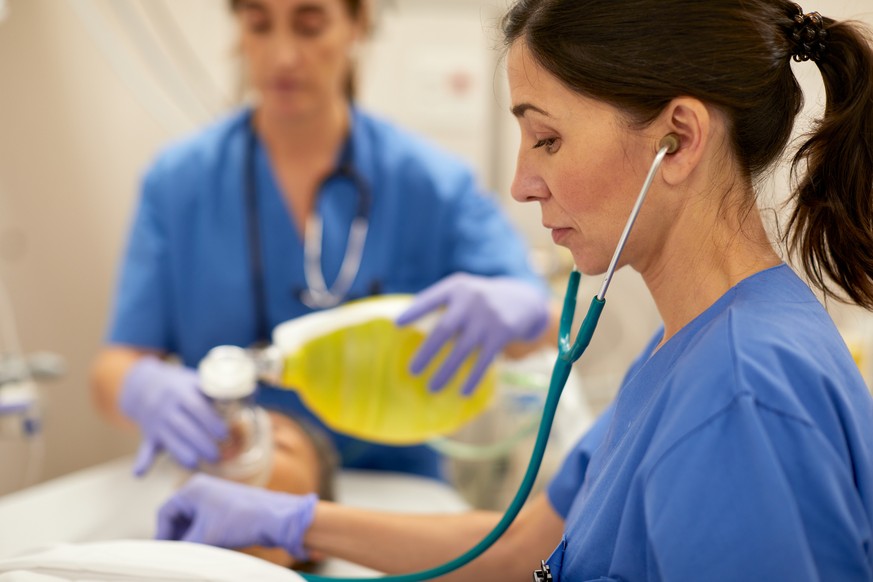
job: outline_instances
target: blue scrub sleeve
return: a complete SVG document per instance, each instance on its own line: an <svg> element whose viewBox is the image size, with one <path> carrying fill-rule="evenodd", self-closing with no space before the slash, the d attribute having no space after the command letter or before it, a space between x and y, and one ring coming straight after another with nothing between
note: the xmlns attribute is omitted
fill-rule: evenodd
<svg viewBox="0 0 873 582"><path fill-rule="evenodd" d="M672 448L654 467L645 485L644 500L650 550L661 580L706 580L712 582L740 580L871 580L864 547L869 544L870 532L847 471L823 436L812 425L757 404L752 396L746 393L733 400L731 404Z"/></svg>
<svg viewBox="0 0 873 582"><path fill-rule="evenodd" d="M547 491L548 498L553 508L562 518L566 520L572 505L583 485L586 471L593 455L604 439L612 420L614 406L610 405L601 415L579 441L574 449L565 459L560 469L548 486Z"/></svg>
<svg viewBox="0 0 873 582"><path fill-rule="evenodd" d="M122 265L108 337L110 343L157 349L163 351L174 351L170 329L169 251L157 201L158 190L150 173L143 181L142 195L134 219Z"/></svg>
<svg viewBox="0 0 873 582"><path fill-rule="evenodd" d="M534 272L529 262L527 247L495 200L494 196L483 192L478 188L472 174L465 171L458 184L459 194L453 197L455 202L452 259L452 270L491 276L507 275L525 279L545 289L545 284Z"/></svg>

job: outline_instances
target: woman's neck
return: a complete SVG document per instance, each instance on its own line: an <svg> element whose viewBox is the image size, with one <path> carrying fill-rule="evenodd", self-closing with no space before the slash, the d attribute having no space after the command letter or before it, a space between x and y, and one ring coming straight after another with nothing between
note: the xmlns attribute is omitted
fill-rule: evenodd
<svg viewBox="0 0 873 582"><path fill-rule="evenodd" d="M751 185L727 193L725 199L716 199L710 189L695 200L690 198L679 213L675 225L659 256L659 262L641 271L664 323L664 336L659 347L713 304L731 288L747 277L781 263L781 259L775 251L770 241L757 206L743 206L740 202L731 207L729 201L750 200ZM725 220L725 213L731 216Z"/></svg>
<svg viewBox="0 0 873 582"><path fill-rule="evenodd" d="M257 133L266 146L273 160L296 160L308 163L312 160L327 159L332 161L349 132L350 122L350 112L348 104L343 101L321 108L309 115L292 117L273 114L262 106L256 108L254 114L254 126Z"/></svg>
<svg viewBox="0 0 873 582"><path fill-rule="evenodd" d="M341 101L333 106L325 107L309 116L291 119L271 114L261 106L255 110L253 123L256 131L265 145L279 189L288 206L295 226L302 237L305 232L307 219L313 211L319 185L332 171L339 151L350 129L350 112L347 102Z"/></svg>

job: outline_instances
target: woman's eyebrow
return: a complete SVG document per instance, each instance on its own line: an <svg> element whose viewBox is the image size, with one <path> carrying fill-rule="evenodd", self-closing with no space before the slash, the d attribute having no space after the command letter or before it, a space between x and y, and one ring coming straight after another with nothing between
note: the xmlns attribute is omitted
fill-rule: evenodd
<svg viewBox="0 0 873 582"><path fill-rule="evenodd" d="M525 102L523 102L512 107L510 111L515 117L519 118L524 117L527 111L531 110L536 112L546 117L551 117L547 112L532 104Z"/></svg>

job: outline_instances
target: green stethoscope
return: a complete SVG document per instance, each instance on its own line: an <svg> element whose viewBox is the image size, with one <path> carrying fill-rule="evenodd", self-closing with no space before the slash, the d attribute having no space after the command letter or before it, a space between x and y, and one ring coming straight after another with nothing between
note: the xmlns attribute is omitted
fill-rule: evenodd
<svg viewBox="0 0 873 582"><path fill-rule="evenodd" d="M482 554L503 535L520 512L531 491L541 464L560 397L575 361L583 354L590 342L605 304L605 296L620 257L639 212L657 171L666 155L674 153L679 147L678 136L669 133L659 142L659 148L619 240L599 292L592 300L575 340L571 343L570 334L575 312L580 273L574 268L570 274L559 325L558 356L554 365L542 417L530 461L523 479L515 496L500 521L488 535L472 548L460 556L437 567L408 574L382 576L368 579L397 582L418 582L443 576L467 564ZM341 578L302 573L303 578L310 581L357 582L368 578ZM550 579L547 565L543 564L543 571L534 572L535 579Z"/></svg>

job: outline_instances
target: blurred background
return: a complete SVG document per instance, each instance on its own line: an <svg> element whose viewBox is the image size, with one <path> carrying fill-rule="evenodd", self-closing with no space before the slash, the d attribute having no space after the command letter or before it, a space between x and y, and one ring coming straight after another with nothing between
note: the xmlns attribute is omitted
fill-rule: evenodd
<svg viewBox="0 0 873 582"><path fill-rule="evenodd" d="M23 426L5 427L0 413L0 494L133 452L136 439L107 426L91 407L87 367L103 340L120 258L143 171L161 146L216 118L239 102L238 64L234 54L234 31L225 0L0 0L0 362L25 355L38 383L42 413ZM538 207L512 203L509 193L519 135L511 116L496 27L507 0L377 0L375 36L361 54L361 104L426 136L467 158L530 242L534 264L552 282L559 297L572 259L551 244L549 233L541 228ZM658 317L638 275L626 270L617 274L600 328L578 372L580 408L597 412L612 398L625 368L658 325ZM829 304L869 383L873 369L873 317L861 311ZM803 8L834 18L858 18L873 26L871 0L820 0ZM807 62L796 69L808 97L801 132L822 109L823 91L817 69ZM761 189L775 229L789 178L781 167ZM600 281L586 281L584 296L592 296ZM15 383L11 374L5 387L0 373L0 395ZM22 403L30 398L29 388L18 386Z"/></svg>

